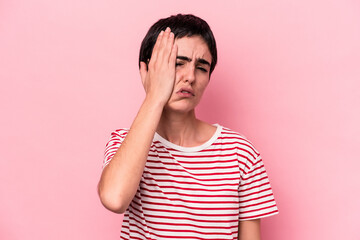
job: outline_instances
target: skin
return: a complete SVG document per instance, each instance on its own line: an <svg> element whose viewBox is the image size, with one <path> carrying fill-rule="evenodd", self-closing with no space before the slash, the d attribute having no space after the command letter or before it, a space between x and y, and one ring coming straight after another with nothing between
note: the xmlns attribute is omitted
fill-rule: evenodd
<svg viewBox="0 0 360 240"><path fill-rule="evenodd" d="M98 191L101 202L109 210L118 213L124 213L132 200L138 188L155 131L163 137L175 144L186 147L198 146L209 140L216 130L215 127L196 118L195 113L195 108L199 102L209 82L209 74L211 59L211 55L207 45L200 36L196 36L174 39L174 35L168 27L164 32L160 33L155 44L148 68L144 62L140 62L140 73L146 96L131 126L127 136L109 164L104 168L98 186ZM239 240L260 240L260 220L239 221ZM191 93L180 93L185 89Z"/></svg>
<svg viewBox="0 0 360 240"><path fill-rule="evenodd" d="M253 220L239 221L238 239L241 240L260 240L261 238L261 233L260 228L261 224L260 219L257 219Z"/></svg>

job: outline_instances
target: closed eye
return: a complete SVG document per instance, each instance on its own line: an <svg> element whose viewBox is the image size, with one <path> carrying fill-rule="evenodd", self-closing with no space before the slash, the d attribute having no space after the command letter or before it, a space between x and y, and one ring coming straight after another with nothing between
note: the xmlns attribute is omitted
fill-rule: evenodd
<svg viewBox="0 0 360 240"><path fill-rule="evenodd" d="M208 72L207 69L206 69L202 67L197 67L198 69L204 72Z"/></svg>
<svg viewBox="0 0 360 240"><path fill-rule="evenodd" d="M200 66L199 66L196 68L205 73L206 73L209 71L205 68ZM182 66L185 64L183 62L178 62L174 65L177 66L175 67Z"/></svg>

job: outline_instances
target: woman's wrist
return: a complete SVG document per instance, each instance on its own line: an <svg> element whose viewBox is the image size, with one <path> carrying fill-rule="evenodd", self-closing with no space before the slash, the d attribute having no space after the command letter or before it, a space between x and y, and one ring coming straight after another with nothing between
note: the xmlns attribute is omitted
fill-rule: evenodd
<svg viewBox="0 0 360 240"><path fill-rule="evenodd" d="M157 109L161 109L161 111L162 111L164 107L167 102L167 100L163 100L153 96L147 95L146 96L143 102L143 105L145 105L149 107Z"/></svg>

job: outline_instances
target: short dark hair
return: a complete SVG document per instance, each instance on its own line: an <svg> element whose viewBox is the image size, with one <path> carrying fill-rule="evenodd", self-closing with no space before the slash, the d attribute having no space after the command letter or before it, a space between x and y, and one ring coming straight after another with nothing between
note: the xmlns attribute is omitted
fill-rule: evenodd
<svg viewBox="0 0 360 240"><path fill-rule="evenodd" d="M206 43L208 47L212 57L210 69L210 76L214 69L217 62L217 51L215 39L211 30L207 22L200 18L191 14L178 14L165 18L161 19L151 26L143 40L141 45L139 57L139 67L141 61L148 63L148 61L151 57L152 51L159 33L169 27L174 34L176 39L177 38L196 36L201 36Z"/></svg>

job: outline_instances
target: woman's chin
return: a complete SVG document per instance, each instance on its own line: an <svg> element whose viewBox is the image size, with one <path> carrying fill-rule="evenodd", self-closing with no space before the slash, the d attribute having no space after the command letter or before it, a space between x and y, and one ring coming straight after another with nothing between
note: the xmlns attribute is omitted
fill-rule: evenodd
<svg viewBox="0 0 360 240"><path fill-rule="evenodd" d="M166 106L165 104L164 110L168 112L180 113L185 114L191 112L193 112L195 107L193 104L191 104L184 102L174 102L170 103L169 102Z"/></svg>

